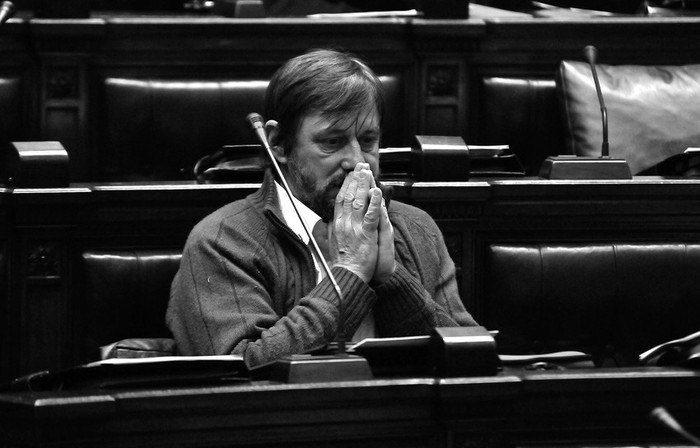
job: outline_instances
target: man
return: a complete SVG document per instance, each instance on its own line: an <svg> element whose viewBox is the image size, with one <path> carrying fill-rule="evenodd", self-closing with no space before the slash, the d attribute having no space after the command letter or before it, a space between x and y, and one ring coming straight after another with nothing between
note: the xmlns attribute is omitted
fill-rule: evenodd
<svg viewBox="0 0 700 448"><path fill-rule="evenodd" d="M382 337L427 334L435 327L476 325L458 297L454 266L437 225L424 211L393 200L388 206L378 186L380 128L384 107L380 81L365 63L349 55L329 50L315 50L290 60L275 73L266 93L266 131L277 161L309 227L321 228L318 240L343 296L345 333L357 341L367 336ZM339 297L308 245L309 241L285 191L268 168L261 188L245 199L228 204L204 219L193 229L186 244L180 269L174 280L166 319L182 355L240 354L251 369L289 355L317 351L335 340L339 313Z"/></svg>

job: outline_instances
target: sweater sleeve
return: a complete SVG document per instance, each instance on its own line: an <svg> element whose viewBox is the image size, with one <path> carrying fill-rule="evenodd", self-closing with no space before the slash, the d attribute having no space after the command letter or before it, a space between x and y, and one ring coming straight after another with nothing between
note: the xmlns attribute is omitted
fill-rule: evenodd
<svg viewBox="0 0 700 448"><path fill-rule="evenodd" d="M433 220L423 212L418 212L415 216L401 217L395 221L395 244L397 267L393 277L375 288L378 297L375 312L378 327L385 336L400 336L428 334L436 327L463 326L479 325L465 308L458 291L455 266L448 252L441 232Z"/></svg>
<svg viewBox="0 0 700 448"><path fill-rule="evenodd" d="M175 338L180 353L194 355L239 353L251 369L289 355L306 353L322 348L335 339L338 319L338 297L332 284L326 279L314 287L315 281L311 273L303 273L299 263L289 262L288 254L284 254L281 247L262 238L260 229L241 228L234 232L227 228L199 227L192 233L186 245L180 269L173 282L166 320ZM376 302L376 294L359 277L342 268L334 268L333 273L344 295L343 304L346 310L346 328L350 331L356 327ZM313 278L305 286L304 278Z"/></svg>

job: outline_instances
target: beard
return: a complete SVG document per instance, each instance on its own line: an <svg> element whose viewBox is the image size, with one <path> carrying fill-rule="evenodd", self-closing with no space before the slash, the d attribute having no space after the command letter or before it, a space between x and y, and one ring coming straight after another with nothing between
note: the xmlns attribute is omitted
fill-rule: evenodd
<svg viewBox="0 0 700 448"><path fill-rule="evenodd" d="M334 216L335 200L337 195L346 177L347 173L341 173L329 179L322 181L318 179L313 167L300 163L296 157L292 154L288 159L286 174L296 198L320 216L324 222L330 222Z"/></svg>

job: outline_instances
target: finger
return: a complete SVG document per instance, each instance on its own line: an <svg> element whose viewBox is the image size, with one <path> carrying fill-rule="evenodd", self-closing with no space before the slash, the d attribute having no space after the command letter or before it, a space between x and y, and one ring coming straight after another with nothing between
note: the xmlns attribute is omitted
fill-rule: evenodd
<svg viewBox="0 0 700 448"><path fill-rule="evenodd" d="M336 221L342 218L345 203L345 199L348 195L354 175L353 173L349 173L344 180L340 190L336 196L335 202L334 213L334 217Z"/></svg>
<svg viewBox="0 0 700 448"><path fill-rule="evenodd" d="M358 182L358 173L353 171L347 176L348 182L348 186L342 198L343 206L343 213L347 216L351 216L352 212L352 204L357 194Z"/></svg>
<svg viewBox="0 0 700 448"><path fill-rule="evenodd" d="M354 172L358 172L362 170L366 170L369 174L369 188L373 188L377 186L370 167L369 163L363 162L359 162L355 167Z"/></svg>
<svg viewBox="0 0 700 448"><path fill-rule="evenodd" d="M374 177L374 175L372 171L368 167L368 169L370 176L370 188L373 188L378 187L378 186Z"/></svg>
<svg viewBox="0 0 700 448"><path fill-rule="evenodd" d="M342 205L342 201L345 195L350 181L349 176L346 176L337 195L336 196L336 210L338 207L338 205Z"/></svg>
<svg viewBox="0 0 700 448"><path fill-rule="evenodd" d="M352 204L353 211L354 211L357 218L363 218L367 207L367 203L369 196L371 177L371 171L364 169L357 173L358 183L356 192Z"/></svg>
<svg viewBox="0 0 700 448"><path fill-rule="evenodd" d="M365 169L370 169L369 164L365 162L358 162L355 167L353 171L358 172Z"/></svg>
<svg viewBox="0 0 700 448"><path fill-rule="evenodd" d="M391 223L388 216L388 209L387 209L385 200L381 191L381 189L377 188L380 192L381 197L382 195L381 204L381 223L391 226Z"/></svg>
<svg viewBox="0 0 700 448"><path fill-rule="evenodd" d="M366 231L376 230L382 217L382 196L381 191L377 188L373 188L370 193L370 200L367 212L364 216L363 223L363 229Z"/></svg>

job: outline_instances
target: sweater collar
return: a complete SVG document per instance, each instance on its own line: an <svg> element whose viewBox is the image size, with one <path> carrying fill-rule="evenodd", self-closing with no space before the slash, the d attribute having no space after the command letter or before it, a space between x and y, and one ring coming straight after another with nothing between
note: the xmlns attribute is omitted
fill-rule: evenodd
<svg viewBox="0 0 700 448"><path fill-rule="evenodd" d="M282 197L278 193L277 183L273 174L269 168L265 173L263 181L259 190L251 196L251 200L264 210L264 212L277 226L285 228L294 235L299 236L304 243L308 244L308 239L302 225L293 211L294 222L290 225L287 219L288 214L285 213L281 204ZM304 213L302 214L312 228L315 223L310 221ZM283 194L284 191L280 185L279 189ZM287 205L291 208L291 202ZM314 214L310 209L310 214ZM297 205L301 203L297 201ZM289 202L288 198L285 199Z"/></svg>

